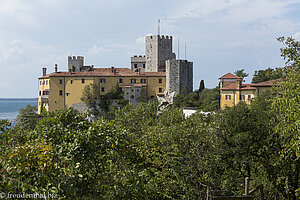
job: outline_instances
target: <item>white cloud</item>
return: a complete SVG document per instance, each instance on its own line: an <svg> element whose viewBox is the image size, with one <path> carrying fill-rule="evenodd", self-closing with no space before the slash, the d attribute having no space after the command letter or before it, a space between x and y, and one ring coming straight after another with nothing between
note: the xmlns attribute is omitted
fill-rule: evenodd
<svg viewBox="0 0 300 200"><path fill-rule="evenodd" d="M145 40L145 38L146 37L142 36L136 39L136 43L140 44L144 44Z"/></svg>
<svg viewBox="0 0 300 200"><path fill-rule="evenodd" d="M288 6L298 1L295 0L287 0L283 1L275 0L219 0L205 0L201 1L197 0L192 0L190 1L185 1L183 5L178 7L176 10L170 10L168 18L172 19L191 18L202 18L203 20L216 21L230 21L240 23L245 23L260 19L273 17L277 17L286 11Z"/></svg>
<svg viewBox="0 0 300 200"><path fill-rule="evenodd" d="M99 48L98 46L94 44L93 47L89 48L88 50L88 54L90 54L94 55L98 54L104 50L104 48L100 46Z"/></svg>
<svg viewBox="0 0 300 200"><path fill-rule="evenodd" d="M293 38L297 39L295 40L300 40L300 32L296 32L293 36Z"/></svg>

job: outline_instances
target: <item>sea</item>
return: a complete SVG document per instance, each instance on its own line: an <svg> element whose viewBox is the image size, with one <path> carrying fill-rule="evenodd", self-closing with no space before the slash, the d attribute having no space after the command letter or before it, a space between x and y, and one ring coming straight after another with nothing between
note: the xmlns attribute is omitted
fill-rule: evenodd
<svg viewBox="0 0 300 200"><path fill-rule="evenodd" d="M38 106L38 99L36 98L0 98L0 120L5 119L10 120L8 121L14 122L16 118L19 113L19 109L24 108L29 104Z"/></svg>

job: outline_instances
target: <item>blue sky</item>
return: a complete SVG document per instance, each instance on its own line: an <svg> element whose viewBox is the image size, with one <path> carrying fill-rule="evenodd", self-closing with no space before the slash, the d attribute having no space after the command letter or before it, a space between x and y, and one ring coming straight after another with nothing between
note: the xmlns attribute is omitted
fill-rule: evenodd
<svg viewBox="0 0 300 200"><path fill-rule="evenodd" d="M194 63L194 88L198 88L200 80L204 78L206 87L213 88L218 84L218 78L224 74L243 68L252 76L255 70L283 66L284 62L280 55L281 44L275 39L280 36L292 36L300 40L300 0L174 0L170 1L162 0L145 1L141 0L12 0L0 0L0 62L1 66L0 79L0 98L15 97L37 97L38 91L38 79L41 75L43 66L48 67L48 73L54 72L54 63L58 64L59 70L67 71L67 55L81 55L85 57L85 65L93 64L97 67L130 67L130 56L137 54L144 54L144 35L157 34L157 20L161 18L161 34L173 36L173 51L177 54L178 36L180 39L180 58L184 59L184 46L187 46L186 58ZM250 83L251 78L245 80Z"/></svg>

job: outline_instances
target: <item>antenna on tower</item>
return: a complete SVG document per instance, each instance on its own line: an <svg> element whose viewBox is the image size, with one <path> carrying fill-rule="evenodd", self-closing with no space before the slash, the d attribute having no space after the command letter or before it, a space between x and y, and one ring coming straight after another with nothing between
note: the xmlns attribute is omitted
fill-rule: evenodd
<svg viewBox="0 0 300 200"><path fill-rule="evenodd" d="M185 44L185 61L186 59L186 42Z"/></svg>
<svg viewBox="0 0 300 200"><path fill-rule="evenodd" d="M179 52L180 53L179 51L180 47L179 49L180 45L180 40L178 35L178 58L179 60L180 56Z"/></svg>
<svg viewBox="0 0 300 200"><path fill-rule="evenodd" d="M158 35L160 35L160 19L158 19Z"/></svg>

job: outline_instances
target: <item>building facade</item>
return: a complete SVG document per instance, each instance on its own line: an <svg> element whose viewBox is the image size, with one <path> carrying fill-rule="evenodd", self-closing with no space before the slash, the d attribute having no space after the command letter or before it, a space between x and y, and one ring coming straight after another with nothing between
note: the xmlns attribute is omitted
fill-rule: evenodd
<svg viewBox="0 0 300 200"><path fill-rule="evenodd" d="M39 78L39 98L38 102L40 114L41 106L44 106L49 113L58 110L80 103L81 103L82 92L87 85L96 84L100 90L100 98L110 91L118 84L123 93L124 98L135 104L141 99L148 99L155 98L157 95L162 96L165 91L180 93L187 87L189 92L193 90L193 63L186 60L176 60L176 55L172 51L172 36L154 35L156 36L146 36L145 43L145 49L146 55L135 56L131 57L131 69L127 68L96 68L92 65L88 66L84 66L84 57L80 56L68 56L68 71L64 72L59 71L56 64L54 72L49 74L46 73L46 68L43 68L43 76Z"/></svg>
<svg viewBox="0 0 300 200"><path fill-rule="evenodd" d="M252 99L261 93L265 91L270 89L277 80L272 80L259 83L251 84L243 84L243 79L231 73L228 73L219 78L220 80L220 106L222 110L226 107L231 107L236 105L240 102L243 101L249 104L251 99Z"/></svg>

